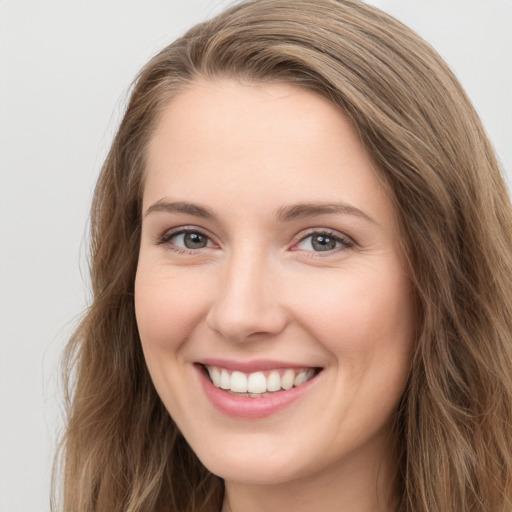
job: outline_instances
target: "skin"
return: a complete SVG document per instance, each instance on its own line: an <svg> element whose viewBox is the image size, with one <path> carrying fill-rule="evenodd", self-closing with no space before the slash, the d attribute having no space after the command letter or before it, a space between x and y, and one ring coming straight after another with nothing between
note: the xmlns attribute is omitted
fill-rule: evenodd
<svg viewBox="0 0 512 512"><path fill-rule="evenodd" d="M169 101L149 145L143 201L143 226L135 292L136 315L146 361L157 391L188 442L208 469L226 480L225 512L348 510L352 512L392 510L394 496L393 416L407 380L415 327L412 288L400 254L394 208L379 179L374 164L345 116L332 104L317 94L285 84L256 84L221 80L196 82ZM245 362L260 359L282 360L324 369L299 399L270 417L249 420L223 415L208 401L193 363L208 356ZM344 204L333 211L311 207L307 214L277 219L291 204ZM208 209L215 217L204 217L197 211L171 211L156 205L164 202L192 203ZM183 235L174 234L184 227L203 234L206 246L187 250ZM336 241L332 249L320 252L311 235L325 232Z"/></svg>

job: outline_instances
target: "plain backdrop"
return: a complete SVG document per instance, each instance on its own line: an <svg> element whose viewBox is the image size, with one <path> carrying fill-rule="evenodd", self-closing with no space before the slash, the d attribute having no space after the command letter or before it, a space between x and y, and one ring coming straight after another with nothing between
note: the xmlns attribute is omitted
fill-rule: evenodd
<svg viewBox="0 0 512 512"><path fill-rule="evenodd" d="M128 87L139 68L150 56L193 24L211 16L230 2L223 0L66 0L0 0L0 512L44 512L49 510L49 487L52 458L61 424L62 396L59 386L59 356L87 301L87 215L95 180L125 104ZM512 172L512 0L372 0L375 4L408 24L430 42L451 65L477 107L506 171Z"/></svg>

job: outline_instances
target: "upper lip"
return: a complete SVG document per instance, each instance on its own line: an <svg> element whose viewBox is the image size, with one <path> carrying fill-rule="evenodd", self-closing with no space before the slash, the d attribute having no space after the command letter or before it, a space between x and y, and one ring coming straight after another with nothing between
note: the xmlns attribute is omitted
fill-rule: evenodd
<svg viewBox="0 0 512 512"><path fill-rule="evenodd" d="M319 368L314 365L286 361L262 359L249 361L240 361L215 358L206 358L197 361L197 363L206 366L212 366L234 371L239 371L245 373L250 373L258 371L264 371L269 370L294 368L298 369L309 368Z"/></svg>

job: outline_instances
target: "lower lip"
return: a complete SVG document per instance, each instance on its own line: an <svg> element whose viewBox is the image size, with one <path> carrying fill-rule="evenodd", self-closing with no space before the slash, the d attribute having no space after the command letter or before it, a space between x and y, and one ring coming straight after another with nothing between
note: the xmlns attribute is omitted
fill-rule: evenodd
<svg viewBox="0 0 512 512"><path fill-rule="evenodd" d="M196 365L200 380L207 396L213 405L223 414L233 417L247 419L254 419L268 417L282 410L299 398L313 386L317 379L318 375L305 383L293 388L272 393L266 396L253 398L234 395L214 386L205 373L202 367Z"/></svg>

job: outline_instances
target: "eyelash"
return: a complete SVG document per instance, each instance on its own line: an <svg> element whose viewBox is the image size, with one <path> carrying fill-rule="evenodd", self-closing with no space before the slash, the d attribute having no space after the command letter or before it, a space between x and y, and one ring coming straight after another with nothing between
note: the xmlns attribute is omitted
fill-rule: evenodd
<svg viewBox="0 0 512 512"><path fill-rule="evenodd" d="M211 242L211 237L202 231L196 228L178 228L178 229L167 232L161 237L157 240L157 245L168 245L171 250L179 254L196 255L199 249L189 249L182 247L180 247L170 242L172 238L179 235L194 234L198 234L205 237Z"/></svg>
<svg viewBox="0 0 512 512"><path fill-rule="evenodd" d="M299 240L294 245L294 247L302 243L313 236L323 236L332 240L341 246L330 250L322 251L305 250L304 252L310 257L318 258L319 257L328 257L334 255L352 248L357 244L349 237L338 232L323 228L316 228L318 229L313 229L299 235ZM294 250L300 250L299 248Z"/></svg>
<svg viewBox="0 0 512 512"><path fill-rule="evenodd" d="M308 257L325 257L333 255L351 248L356 245L352 239L345 235L341 235L337 232L323 228L322 229L310 230L306 233L303 233L294 245L296 246L313 236L324 236L333 240L337 244L342 246L330 250L322 251L303 251L308 254ZM200 249L204 249L209 247L194 249L183 248L171 243L171 239L179 235L196 234L206 237L210 243L212 238L198 228L178 228L178 229L167 232L157 240L156 245L168 245L171 250L179 254L196 255ZM294 249L298 251L299 249Z"/></svg>

